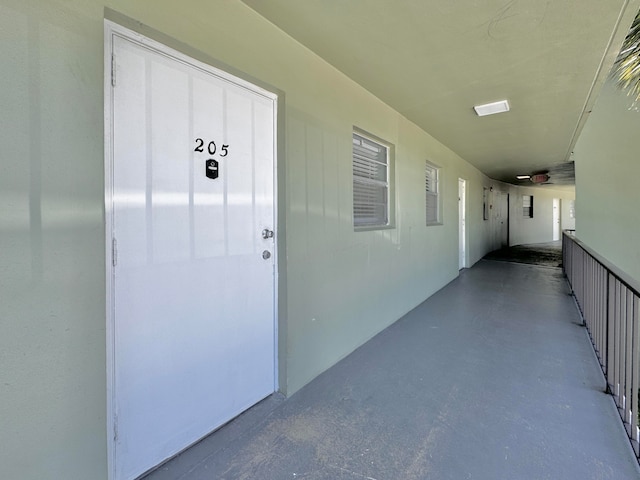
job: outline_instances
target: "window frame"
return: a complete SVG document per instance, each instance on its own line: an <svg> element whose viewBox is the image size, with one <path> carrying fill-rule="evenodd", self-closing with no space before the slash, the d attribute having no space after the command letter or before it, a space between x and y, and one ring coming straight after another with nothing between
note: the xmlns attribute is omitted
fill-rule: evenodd
<svg viewBox="0 0 640 480"><path fill-rule="evenodd" d="M395 160L395 148L393 144L354 126L352 132L351 138L352 180L352 223L355 231L365 231L389 229L395 228L395 184L394 180ZM382 181L379 180L356 175L355 168L355 154L354 150L356 137L383 148L386 152L386 164L382 163L386 166L386 180ZM356 207L361 202L357 202L357 184L362 185L366 185L370 187L381 186L386 189L386 201L385 222L374 223L359 221L357 220ZM380 164L379 160L371 159L372 163ZM362 162L362 156L358 159Z"/></svg>
<svg viewBox="0 0 640 480"><path fill-rule="evenodd" d="M443 225L442 212L442 191L441 187L442 183L441 179L442 173L442 168L426 159L425 164L425 226ZM436 216L435 220L429 218L429 198L435 198L436 208ZM435 177L432 182L429 182L430 171L433 172L433 176ZM430 183L435 186L435 192L429 190L430 186Z"/></svg>

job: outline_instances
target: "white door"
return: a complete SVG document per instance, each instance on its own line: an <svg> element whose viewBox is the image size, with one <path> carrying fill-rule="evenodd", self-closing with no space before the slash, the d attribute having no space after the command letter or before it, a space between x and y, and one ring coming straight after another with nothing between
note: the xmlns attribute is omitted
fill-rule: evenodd
<svg viewBox="0 0 640 480"><path fill-rule="evenodd" d="M500 193L500 228L501 248L509 246L509 193Z"/></svg>
<svg viewBox="0 0 640 480"><path fill-rule="evenodd" d="M459 269L462 269L466 267L466 224L466 180L459 178Z"/></svg>
<svg viewBox="0 0 640 480"><path fill-rule="evenodd" d="M553 241L560 241L560 199L554 198L553 201L553 214L552 218L553 224Z"/></svg>
<svg viewBox="0 0 640 480"><path fill-rule="evenodd" d="M131 480L190 445L273 392L275 385L275 320L274 167L276 96L111 24L107 25L107 41L115 59L115 86L107 85L108 134L111 172L107 173L107 205L113 249L110 288L110 408L114 430L111 452L111 478Z"/></svg>

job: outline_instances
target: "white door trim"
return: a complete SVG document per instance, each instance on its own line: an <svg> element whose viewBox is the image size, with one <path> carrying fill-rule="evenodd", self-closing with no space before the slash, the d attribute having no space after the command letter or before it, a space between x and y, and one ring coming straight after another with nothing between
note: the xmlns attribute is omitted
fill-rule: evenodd
<svg viewBox="0 0 640 480"><path fill-rule="evenodd" d="M273 203L274 227L279 226L278 211L278 178L277 174L278 152L278 94L263 88L213 66L191 57L163 44L113 22L105 19L104 25L104 184L105 228L106 342L106 392L107 396L106 409L108 480L115 480L115 459L117 431L116 407L115 377L114 296L114 247L112 243L113 236L113 168L114 164L113 153L113 97L112 84L114 80L113 63L112 59L114 50L113 39L118 36L161 54L195 67L273 101L274 116L273 169L274 194ZM273 392L277 391L279 383L278 370L278 289L279 282L278 237L276 229L273 252L274 258L274 310L273 314L274 324L274 379ZM115 72L115 82L117 82L117 72Z"/></svg>

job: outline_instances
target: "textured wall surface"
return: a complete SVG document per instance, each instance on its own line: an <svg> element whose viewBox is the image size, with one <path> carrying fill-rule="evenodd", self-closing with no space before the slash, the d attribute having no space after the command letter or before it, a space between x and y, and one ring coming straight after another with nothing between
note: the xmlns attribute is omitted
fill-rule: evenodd
<svg viewBox="0 0 640 480"><path fill-rule="evenodd" d="M0 422L0 477L6 480L103 479L107 477L104 194L103 25L106 7L134 20L137 30L164 38L172 46L227 65L230 70L273 86L284 94L282 145L278 161L281 250L280 260L279 351L282 391L293 392L458 276L457 178L467 179L467 265L471 265L495 247L495 220L482 220L482 188L492 183L479 171L238 1L192 1L187 8L171 0L51 0L4 0L0 6L0 56L4 83L0 95L0 273L0 322ZM352 225L351 133L354 125L395 145L395 229L354 233ZM441 166L443 225L424 226L424 160Z"/></svg>
<svg viewBox="0 0 640 480"><path fill-rule="evenodd" d="M555 190L550 187L538 187L518 188L510 187L511 197L510 214L512 235L510 240L512 245L549 242L553 240L553 198L560 199L561 207L561 228L571 228L567 213L566 224L563 216L565 203L568 207L570 201L575 198L574 191ZM533 195L533 218L524 217L522 195Z"/></svg>
<svg viewBox="0 0 640 480"><path fill-rule="evenodd" d="M576 162L576 234L578 238L636 280L640 280L640 212L640 192L637 181L640 175L637 135L640 130L640 111L632 105L632 99L609 82L602 91L574 150Z"/></svg>

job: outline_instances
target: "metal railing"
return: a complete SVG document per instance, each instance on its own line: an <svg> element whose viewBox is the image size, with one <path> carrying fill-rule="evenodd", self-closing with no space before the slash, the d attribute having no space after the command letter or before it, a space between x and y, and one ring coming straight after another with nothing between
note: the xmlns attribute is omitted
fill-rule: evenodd
<svg viewBox="0 0 640 480"><path fill-rule="evenodd" d="M640 429L639 425L640 407L640 287L637 282L626 275L590 249L573 235L564 231L562 244L563 256L563 269L571 288L604 374L607 384L607 392L612 395L636 455L640 460Z"/></svg>

